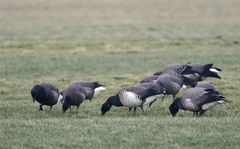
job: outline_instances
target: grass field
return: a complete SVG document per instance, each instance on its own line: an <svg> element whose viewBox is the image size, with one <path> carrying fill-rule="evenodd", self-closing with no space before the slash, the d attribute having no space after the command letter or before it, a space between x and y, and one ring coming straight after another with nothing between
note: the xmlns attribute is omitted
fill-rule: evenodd
<svg viewBox="0 0 240 149"><path fill-rule="evenodd" d="M148 1L138 0L123 1L119 0L90 0L86 1L70 0L43 0L39 1L25 0L0 0L0 148L115 148L233 148L239 148L240 144L240 91L240 4L239 0L197 0L193 1L187 0L172 1L164 0L152 0ZM222 106L217 106L207 112L205 116L200 118L194 118L190 112L180 111L176 118L171 118L168 107L172 100L169 96L165 100L156 102L151 109L147 109L145 116L138 110L136 115L129 113L127 108L112 108L104 117L100 116L100 106L111 95L115 94L121 87L133 85L146 76L160 70L167 64L174 63L186 63L188 62L211 63L223 69L221 80L207 79L206 82L213 82L226 98L232 102ZM52 83L61 90L72 83L80 80L91 81L96 80L106 85L108 90L91 102L86 101L80 106L79 113L75 114L75 108L63 115L59 102L50 113L45 106L43 112L37 112L38 104L31 101L30 90L34 84L42 82Z"/></svg>

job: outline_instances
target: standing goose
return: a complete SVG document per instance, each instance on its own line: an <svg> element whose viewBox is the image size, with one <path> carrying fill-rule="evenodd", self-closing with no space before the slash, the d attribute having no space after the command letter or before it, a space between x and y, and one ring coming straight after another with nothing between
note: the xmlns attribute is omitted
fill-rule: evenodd
<svg viewBox="0 0 240 149"><path fill-rule="evenodd" d="M208 77L211 77L221 79L221 75L220 73L222 70L218 68L214 67L213 68L213 64L202 64L194 63L190 63L186 65L189 66L190 66L195 73L194 73L187 75L188 78L196 81L201 81Z"/></svg>
<svg viewBox="0 0 240 149"><path fill-rule="evenodd" d="M45 105L50 106L50 110L49 110L50 112L53 106L54 105L58 102L58 98L59 99L61 95L59 93L58 89L52 85L50 84L45 83L41 83L41 84L34 85L34 86L31 90L31 95L33 99L33 102L35 102L35 100L40 103L39 110L40 111L44 110L43 109L42 107Z"/></svg>
<svg viewBox="0 0 240 149"><path fill-rule="evenodd" d="M177 97L169 107L171 114L174 117L179 110L180 109L184 110L188 110L194 112L194 115L199 116L200 116L204 113L209 109L214 106L218 104L224 104L225 102L224 97L219 94L220 93L213 90L201 88L192 88L188 90L187 90L185 94L181 97Z"/></svg>
<svg viewBox="0 0 240 149"><path fill-rule="evenodd" d="M159 90L159 86L158 88L154 87L144 87L136 86L134 87L130 87L122 89L115 95L108 98L106 102L102 105L101 110L101 114L103 115L110 110L111 107L114 106L118 107L123 106L131 108L134 108L134 114L136 110L136 107L141 107L143 113L144 113L144 109L142 108L152 102L155 98L160 97L163 95L164 90Z"/></svg>

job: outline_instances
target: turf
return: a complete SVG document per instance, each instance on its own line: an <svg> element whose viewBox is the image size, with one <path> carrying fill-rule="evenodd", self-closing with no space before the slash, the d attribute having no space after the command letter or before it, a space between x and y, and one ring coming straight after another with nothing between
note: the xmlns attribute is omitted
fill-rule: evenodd
<svg viewBox="0 0 240 149"><path fill-rule="evenodd" d="M169 1L159 0L141 1L133 0L124 1L116 0L95 0L85 1L71 0L67 1L61 0L43 1L19 0L0 0L0 135L0 148L219 148L239 148L240 132L239 88L240 78L240 50L239 46L240 38L240 16L239 0L223 0ZM176 118L171 118L168 107L172 100L170 96L163 101L157 101L151 109L146 109L146 115L142 115L139 109L135 115L128 112L128 108L112 108L104 117L100 115L100 108L109 96L114 95L122 87L134 85L144 77L162 69L165 65L173 63L186 63L189 62L212 63L223 70L221 80L207 79L206 82L213 82L230 103L222 106L217 106L207 112L205 116L200 118L194 118L190 112L180 111ZM60 102L51 111L45 106L43 112L37 112L38 104L31 101L30 90L34 84L42 82L52 83L61 90L74 82L83 80L88 81L98 81L106 86L108 90L91 102L86 101L80 106L79 113L75 113L75 108L62 115Z"/></svg>

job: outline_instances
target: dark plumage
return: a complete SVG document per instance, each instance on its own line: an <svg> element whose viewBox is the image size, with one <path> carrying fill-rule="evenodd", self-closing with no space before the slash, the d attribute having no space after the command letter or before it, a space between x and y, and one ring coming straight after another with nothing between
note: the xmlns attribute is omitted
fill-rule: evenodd
<svg viewBox="0 0 240 149"><path fill-rule="evenodd" d="M202 88L211 90L215 91L219 91L214 87L214 85L210 83L196 83L198 84L194 87L197 88Z"/></svg>
<svg viewBox="0 0 240 149"><path fill-rule="evenodd" d="M219 92L213 91L215 90L200 88L192 88L188 90L187 90L185 94L181 97L177 97L169 107L170 113L171 111L172 116L175 116L179 109L193 111L196 116L200 116L209 109L214 106L218 104L222 104L225 103L224 97L219 94Z"/></svg>
<svg viewBox="0 0 240 149"><path fill-rule="evenodd" d="M142 78L144 79L139 82L141 83L147 83L152 82L156 80L157 80L160 75L150 75L152 76L148 76L144 78Z"/></svg>
<svg viewBox="0 0 240 149"><path fill-rule="evenodd" d="M163 70L158 72L154 73L154 75L160 75L164 73L167 73L168 71L172 71L176 72L180 74L191 74L196 72L192 70L191 66L187 65L175 64L171 64L166 66L165 66Z"/></svg>
<svg viewBox="0 0 240 149"><path fill-rule="evenodd" d="M193 80L196 81L201 81L208 77L211 77L221 79L221 77L220 73L222 70L218 68L214 67L213 68L213 64L202 64L194 63L190 63L186 65L189 66L190 66L195 73L193 73L189 75L187 75L188 78Z"/></svg>
<svg viewBox="0 0 240 149"><path fill-rule="evenodd" d="M82 88L82 92L84 95L86 100L90 100L90 101L95 97L102 91L107 90L104 87L104 85L100 84L97 82L78 82L73 84L69 87L73 86L71 87L76 88ZM61 93L62 95L64 91L62 91ZM60 101L63 102L63 99Z"/></svg>
<svg viewBox="0 0 240 149"><path fill-rule="evenodd" d="M163 98L166 93L166 89L157 83L153 82L149 82L151 83L140 83L138 86L140 87L151 88L151 87L156 89L157 90L161 91L163 93L163 97L162 95ZM154 99L151 103L150 101L149 106L150 108L151 106L157 99L158 98Z"/></svg>
<svg viewBox="0 0 240 149"><path fill-rule="evenodd" d="M41 84L34 85L34 86L31 91L31 95L33 99L33 103L35 100L40 103L39 111L41 111L44 109L41 107L45 105L50 106L50 112L53 106L54 105L58 102L59 94L60 96L58 89L52 85L50 84L45 83L41 83Z"/></svg>
<svg viewBox="0 0 240 149"><path fill-rule="evenodd" d="M68 108L70 108L72 106L77 106L77 113L79 108L79 107L82 102L86 99L86 93L90 92L90 94L93 94L93 92L91 92L87 87L87 89L78 85L71 85L70 87L66 88L63 92L63 102L62 109L64 113Z"/></svg>
<svg viewBox="0 0 240 149"><path fill-rule="evenodd" d="M134 113L136 109L136 107L141 107L143 113L144 113L143 106L147 105L151 102L156 98L162 96L163 92L164 92L163 90L159 90L159 87L153 86L146 87L137 86L133 87L130 87L122 89L114 96L109 97L106 102L102 105L101 112L103 116L107 111L109 111L112 106L118 106L116 107L123 106L131 108L134 108Z"/></svg>
<svg viewBox="0 0 240 149"><path fill-rule="evenodd" d="M105 90L107 89L103 87L105 86L103 85L98 82L78 82L77 84L81 85L82 87L86 87L91 88L94 92L93 97L92 98L97 96L100 92Z"/></svg>
<svg viewBox="0 0 240 149"><path fill-rule="evenodd" d="M169 95L173 95L173 98L175 98L175 96L181 89L182 88L186 86L184 85L192 86L190 87L195 86L196 82L190 80L182 75L177 73L173 71L169 71L168 73L163 73L165 74L160 75L156 81L157 84L158 82L158 84L166 89L166 94Z"/></svg>

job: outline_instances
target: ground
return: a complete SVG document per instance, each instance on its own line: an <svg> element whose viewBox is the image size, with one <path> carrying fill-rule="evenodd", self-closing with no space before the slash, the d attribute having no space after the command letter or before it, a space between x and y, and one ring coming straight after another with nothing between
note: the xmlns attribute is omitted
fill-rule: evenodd
<svg viewBox="0 0 240 149"><path fill-rule="evenodd" d="M86 1L72 0L43 0L39 1L25 0L0 0L0 148L219 148L240 148L240 102L239 98L240 68L240 2L236 0L197 0L193 1L187 0L170 1L164 0L130 0L126 1L116 0L90 0ZM146 109L146 115L142 115L139 108L136 114L129 113L127 108L118 108L114 107L104 116L100 116L100 108L109 96L116 94L122 87L134 85L144 77L162 69L165 65L173 63L183 64L188 62L211 63L223 70L221 80L213 79L208 79L204 82L213 82L230 103L217 106L207 112L205 116L200 118L194 118L190 112L180 111L175 119L171 117L168 108L172 101L172 97L167 97L163 102L159 100L150 109ZM30 91L35 83L46 82L53 84L61 90L74 82L82 80L89 81L98 81L106 86L108 90L99 96L91 102L87 101L80 106L79 113L75 113L75 108L62 115L60 102L51 111L45 106L43 112L38 112L38 104L32 102Z"/></svg>

